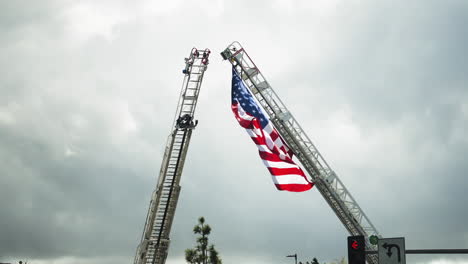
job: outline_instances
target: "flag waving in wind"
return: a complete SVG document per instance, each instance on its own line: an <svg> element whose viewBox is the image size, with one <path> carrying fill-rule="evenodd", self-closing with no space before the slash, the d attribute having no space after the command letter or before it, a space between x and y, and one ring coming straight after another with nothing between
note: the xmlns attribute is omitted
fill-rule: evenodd
<svg viewBox="0 0 468 264"><path fill-rule="evenodd" d="M247 89L239 76L233 68L232 85L232 103L231 108L238 122L247 132L258 148L260 156L264 164L268 169L275 185L278 190L284 190L294 192L300 192L308 190L312 188L314 184L308 180L301 168L292 161L293 154L272 124L255 101L252 95Z"/></svg>

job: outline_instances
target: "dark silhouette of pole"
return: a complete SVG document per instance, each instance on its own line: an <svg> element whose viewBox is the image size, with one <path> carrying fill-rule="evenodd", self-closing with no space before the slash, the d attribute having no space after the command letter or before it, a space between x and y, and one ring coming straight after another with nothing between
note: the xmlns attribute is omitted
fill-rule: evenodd
<svg viewBox="0 0 468 264"><path fill-rule="evenodd" d="M406 249L405 252L405 254L468 254L468 249ZM366 251L366 254L378 254L378 251L370 250L371 251Z"/></svg>
<svg viewBox="0 0 468 264"><path fill-rule="evenodd" d="M295 259L295 264L297 264L297 254L293 254L295 255L289 255L285 257L294 257Z"/></svg>

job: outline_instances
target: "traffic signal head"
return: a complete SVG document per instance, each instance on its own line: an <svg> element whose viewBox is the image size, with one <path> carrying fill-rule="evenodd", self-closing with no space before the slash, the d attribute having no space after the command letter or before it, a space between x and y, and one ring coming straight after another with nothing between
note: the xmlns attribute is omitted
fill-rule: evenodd
<svg viewBox="0 0 468 264"><path fill-rule="evenodd" d="M364 236L349 236L348 239L347 243L348 253L348 263L351 264L365 264L366 259L365 256L365 241Z"/></svg>

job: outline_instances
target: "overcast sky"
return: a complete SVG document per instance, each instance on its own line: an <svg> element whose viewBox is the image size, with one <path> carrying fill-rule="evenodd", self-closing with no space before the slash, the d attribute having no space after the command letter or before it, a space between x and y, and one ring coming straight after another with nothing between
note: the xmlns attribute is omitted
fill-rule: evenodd
<svg viewBox="0 0 468 264"><path fill-rule="evenodd" d="M199 216L204 216L213 229L211 238L225 263L293 263L285 255L297 253L300 260L307 261L314 257L327 262L346 255L346 231L315 187L306 193L289 193L276 190L251 141L234 118L230 109L230 63L222 61L218 53L234 40L240 41L278 94L383 236L388 237L406 237L406 248L468 248L468 174L468 1L401 1L279 0L273 1L173 0L109 1L81 0L6 1L0 2L0 262L11 262L23 259L32 264L118 264L131 263L141 236L151 194L156 182L167 136L170 132L183 77L184 59L193 47L212 49L211 60L203 83L196 114L199 124L194 132L181 182L182 190L171 234L172 241L167 263L184 264L183 250L194 245L192 230ZM408 263L457 264L468 263L468 256L408 256Z"/></svg>

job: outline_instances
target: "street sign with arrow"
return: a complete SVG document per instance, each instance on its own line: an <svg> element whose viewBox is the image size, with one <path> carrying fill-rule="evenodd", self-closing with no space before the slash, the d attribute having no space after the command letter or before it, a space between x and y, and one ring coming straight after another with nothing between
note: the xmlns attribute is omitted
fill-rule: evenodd
<svg viewBox="0 0 468 264"><path fill-rule="evenodd" d="M405 241L403 237L398 238L382 238L378 240L378 252L379 264L406 264L405 251Z"/></svg>

